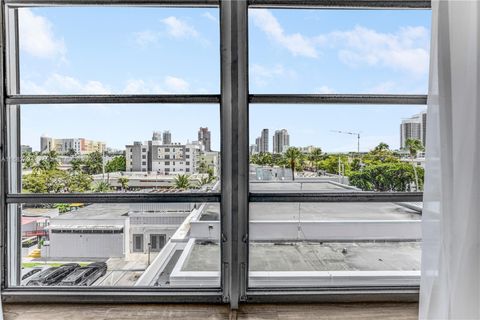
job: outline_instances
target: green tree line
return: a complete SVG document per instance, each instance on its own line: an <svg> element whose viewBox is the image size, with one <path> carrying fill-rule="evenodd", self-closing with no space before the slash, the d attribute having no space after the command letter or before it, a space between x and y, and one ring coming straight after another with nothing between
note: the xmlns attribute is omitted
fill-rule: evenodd
<svg viewBox="0 0 480 320"><path fill-rule="evenodd" d="M415 139L407 139L406 146L410 159L411 164L401 160L400 154L391 150L387 144L382 142L369 152L365 154L326 154L319 148L314 148L305 154L295 147L291 147L283 154L260 153L250 156L250 163L265 166L277 166L291 168L293 178L296 172L300 172L305 170L321 172L332 174L345 174L349 179L350 184L366 191L413 191L422 189L424 181L424 169L414 164L414 159L419 151L423 151L423 147L420 141Z"/></svg>

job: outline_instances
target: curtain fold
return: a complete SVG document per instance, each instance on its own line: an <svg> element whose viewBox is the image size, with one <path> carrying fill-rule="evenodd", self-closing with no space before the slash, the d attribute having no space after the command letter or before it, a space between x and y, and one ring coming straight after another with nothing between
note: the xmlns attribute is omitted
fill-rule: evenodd
<svg viewBox="0 0 480 320"><path fill-rule="evenodd" d="M480 89L480 5L478 1L432 0L432 32L427 120L427 152L423 215L422 220L422 270L419 319L480 319L480 107L479 93Z"/></svg>

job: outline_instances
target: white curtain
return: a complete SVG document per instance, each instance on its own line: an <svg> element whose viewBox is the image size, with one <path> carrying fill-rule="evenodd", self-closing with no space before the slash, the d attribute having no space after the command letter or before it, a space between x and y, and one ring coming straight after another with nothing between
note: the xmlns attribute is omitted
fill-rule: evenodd
<svg viewBox="0 0 480 320"><path fill-rule="evenodd" d="M432 32L429 93L427 121L427 155L422 228L423 235L422 254L422 275L420 293L420 319L480 319L480 94L480 5L478 1L432 0Z"/></svg>

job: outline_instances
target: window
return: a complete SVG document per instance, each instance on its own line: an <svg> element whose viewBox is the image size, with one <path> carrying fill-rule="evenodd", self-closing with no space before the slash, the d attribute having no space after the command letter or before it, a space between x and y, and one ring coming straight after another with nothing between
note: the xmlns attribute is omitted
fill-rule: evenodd
<svg viewBox="0 0 480 320"><path fill-rule="evenodd" d="M5 6L5 49L2 54L7 92L1 99L5 111L0 118L3 159L9 159L0 174L5 184L0 185L3 240L3 297L9 301L31 298L42 300L53 289L57 299L71 299L76 293L93 301L114 292L119 301L192 301L229 302L233 308L241 301L275 301L305 296L357 292L368 296L371 287L383 294L418 288L418 209L421 203L421 153L398 152L396 166L405 169L405 181L379 185L362 172L387 173L384 145L368 159L362 158L381 140L396 149L412 137L423 138L426 83L424 53L428 51L428 11L405 8L428 9L428 2L347 2L351 5L385 10L347 10L345 2L325 1L184 1L152 1L152 7L122 0L124 7L78 2L86 6L70 7L71 2L47 0L41 2L9 1ZM105 263L92 283L67 290L62 286L34 286L20 279L38 268L55 268L57 261L73 261L75 269L95 261ZM283 155L292 145L301 148L293 173ZM189 153L179 158L192 168L168 167L179 151ZM197 140L198 128L208 128L208 151ZM307 157L317 145L323 148L320 160ZM49 46L41 49L31 39L47 37ZM379 41L373 54L365 43L371 36ZM409 171L414 163L420 164L415 175ZM37 152L20 152L22 144ZM45 32L42 37L32 37L33 32ZM384 271L397 277L381 277ZM359 127L353 126L361 119L366 121ZM353 167L360 173L352 178ZM366 168L374 162L381 167ZM410 278L404 271L411 268Z"/></svg>
<svg viewBox="0 0 480 320"><path fill-rule="evenodd" d="M419 285L420 267L420 239L421 203L397 201L394 192L415 192L423 190L423 167L414 164L405 142L410 138L415 138L421 152L425 143L423 116L427 113L423 101L409 105L405 100L401 105L387 101L374 104L362 103L359 97L353 106L347 100L329 103L328 99L342 93L355 94L415 94L427 92L428 82L429 13L392 10L283 10L256 8L249 10L249 32L250 92L271 95L271 104L257 102L249 107L250 149L249 191L255 196L249 206L249 287L257 288L321 287L375 285L392 286ZM371 192L375 202L350 201L365 192ZM325 98L309 105L300 95L321 95ZM419 54L398 64L392 45L404 59L408 52ZM391 200L380 201L374 194L385 192L391 196ZM277 26L281 33L276 33L266 26L271 23ZM329 194L338 200L317 202ZM293 96L290 101L281 99L276 93ZM312 201L294 197L287 201L294 194L310 197ZM407 29L416 31L415 35L408 34Z"/></svg>
<svg viewBox="0 0 480 320"><path fill-rule="evenodd" d="M144 251L143 242L144 238L143 234L134 234L133 237L133 252L142 252Z"/></svg>
<svg viewBox="0 0 480 320"><path fill-rule="evenodd" d="M166 235L162 234L150 234L150 247L152 252L159 252L165 245Z"/></svg>

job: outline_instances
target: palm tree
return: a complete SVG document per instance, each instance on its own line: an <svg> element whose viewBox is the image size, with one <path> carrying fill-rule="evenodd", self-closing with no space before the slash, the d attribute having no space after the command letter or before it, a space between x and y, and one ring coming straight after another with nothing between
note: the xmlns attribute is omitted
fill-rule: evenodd
<svg viewBox="0 0 480 320"><path fill-rule="evenodd" d="M385 151L389 151L389 145L383 142L381 142L374 148L373 152L377 152L376 153Z"/></svg>
<svg viewBox="0 0 480 320"><path fill-rule="evenodd" d="M109 183L105 181L100 181L99 183L94 186L94 191L102 193L103 192L107 192L111 190L111 187ZM127 182L128 184L128 181Z"/></svg>
<svg viewBox="0 0 480 320"><path fill-rule="evenodd" d="M291 148L288 148L285 154L285 159L287 160L288 164L291 169L292 173L292 179L295 180L295 167L296 169L297 162L301 160L303 156L301 152L298 148L294 147L289 147Z"/></svg>
<svg viewBox="0 0 480 320"><path fill-rule="evenodd" d="M124 191L128 188L129 178L124 176L118 178L117 182L121 185L122 191Z"/></svg>
<svg viewBox="0 0 480 320"><path fill-rule="evenodd" d="M308 158L310 168L313 168L317 166L315 165L322 157L322 152L321 148L313 148L309 153L307 156L307 160Z"/></svg>
<svg viewBox="0 0 480 320"><path fill-rule="evenodd" d="M175 188L180 189L187 189L191 187L189 176L185 174L180 174L176 176L174 180Z"/></svg>
<svg viewBox="0 0 480 320"><path fill-rule="evenodd" d="M58 154L56 151L52 150L53 151L49 151L45 156L44 159L40 160L38 165L39 169L46 170L54 170L58 169L59 163L58 158Z"/></svg>
<svg viewBox="0 0 480 320"><path fill-rule="evenodd" d="M412 164L414 172L416 188L416 191L418 191L420 186L417 172L415 162L414 164L414 159L417 155L417 153L424 150L424 148L420 140L410 138L406 140L405 145L409 152L410 157Z"/></svg>

